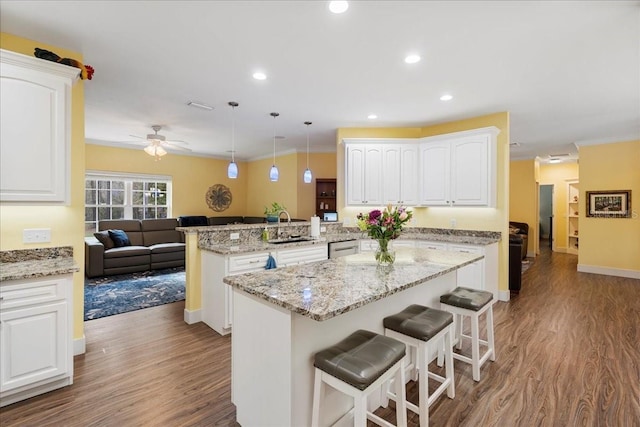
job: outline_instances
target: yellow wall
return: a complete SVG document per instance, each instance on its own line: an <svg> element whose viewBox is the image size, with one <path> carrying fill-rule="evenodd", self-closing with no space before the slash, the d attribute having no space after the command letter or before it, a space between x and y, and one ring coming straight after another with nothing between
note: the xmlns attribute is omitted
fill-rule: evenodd
<svg viewBox="0 0 640 427"><path fill-rule="evenodd" d="M171 176L173 188L172 199L172 217L184 215L226 216L244 216L246 211L246 189L248 181L248 169L246 163L238 162L239 173L237 179L228 179L227 174L228 160L174 154L169 153L158 161L141 150L95 145L86 145L86 152L85 165L87 170L96 171L153 174ZM227 210L220 212L215 212L208 207L205 197L207 189L215 184L222 184L230 188L233 197L231 205Z"/></svg>
<svg viewBox="0 0 640 427"><path fill-rule="evenodd" d="M71 202L69 206L40 206L31 205L23 206L0 204L0 250L30 249L40 247L73 246L74 259L81 270L73 275L74 321L74 338L79 339L83 337L84 265L84 159L85 152L84 135L84 81L78 80L72 87L71 126L71 190ZM63 57L69 57L82 61L82 54L0 32L0 48L32 56L35 47L48 49ZM50 228L52 241L48 243L22 244L22 230L26 228Z"/></svg>
<svg viewBox="0 0 640 427"><path fill-rule="evenodd" d="M580 243L578 259L579 268L584 266L623 270L629 270L640 273L640 151L640 140L626 142L580 147L580 200L585 201L580 203ZM633 211L632 218L596 218L586 217L586 191L597 191L600 190L632 190L631 205ZM640 277L637 273L634 277Z"/></svg>
<svg viewBox="0 0 640 427"><path fill-rule="evenodd" d="M540 174L539 185L553 185L553 211L554 215L553 222L553 227L555 238L553 245L553 250L560 252L567 252L567 211L568 203L567 199L568 181L574 181L579 179L579 168L577 163L560 163L558 164L544 164L539 166ZM582 217L578 220L582 223ZM580 243L582 247L582 237Z"/></svg>
<svg viewBox="0 0 640 427"><path fill-rule="evenodd" d="M539 230L538 220L539 214L536 201L538 197L537 192L537 188L535 179L537 162L534 160L523 160L510 162L509 209L509 221L525 222L529 225L528 244L527 253L532 257L537 251L537 245Z"/></svg>
<svg viewBox="0 0 640 427"><path fill-rule="evenodd" d="M279 170L279 180L276 182L271 182L269 178L269 172L273 163L272 158L258 160L250 162L248 166L248 175L250 179L247 189L247 216L264 216L264 212L265 206L270 206L273 202L277 202L285 206L292 218L298 218L298 201L297 203L298 189L297 182L302 179L302 173L298 174L298 158L297 154L294 153L276 157L276 165Z"/></svg>
<svg viewBox="0 0 640 427"><path fill-rule="evenodd" d="M316 178L336 178L336 153L311 153L309 157L309 167L312 172L313 178L311 184L305 184L302 179L303 174L306 168L306 153L298 153L298 172L297 176L298 188L297 218L309 220L311 216L315 215L317 207L316 205Z"/></svg>
<svg viewBox="0 0 640 427"><path fill-rule="evenodd" d="M342 143L342 138L360 138L364 137L381 138L418 138L493 126L501 130L497 138L497 194L495 208L449 208L445 207L415 208L413 226L440 228L450 228L450 220L455 217L458 229L494 231L501 232L503 236L507 236L508 230L509 202L508 186L509 182L509 114L505 112L418 128L349 128L337 129L337 158L338 198L339 215L346 224L354 222L355 217L363 208L345 207L345 191L344 187L345 161L344 147ZM508 290L508 239L503 238L499 244L499 289L504 291Z"/></svg>

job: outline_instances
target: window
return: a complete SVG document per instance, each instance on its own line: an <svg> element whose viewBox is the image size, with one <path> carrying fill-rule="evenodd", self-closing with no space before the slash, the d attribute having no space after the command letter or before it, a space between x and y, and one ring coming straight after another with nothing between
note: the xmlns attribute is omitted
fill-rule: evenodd
<svg viewBox="0 0 640 427"><path fill-rule="evenodd" d="M85 177L85 236L91 236L97 229L98 221L108 219L144 219L167 218L171 216L171 178L162 176L117 174L111 174L88 172Z"/></svg>

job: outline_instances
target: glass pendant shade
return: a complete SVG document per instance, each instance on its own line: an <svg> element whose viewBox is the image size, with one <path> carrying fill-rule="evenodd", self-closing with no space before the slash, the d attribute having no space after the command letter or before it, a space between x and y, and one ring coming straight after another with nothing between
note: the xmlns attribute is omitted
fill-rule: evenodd
<svg viewBox="0 0 640 427"><path fill-rule="evenodd" d="M274 182L278 181L279 177L279 173L278 169L275 165L275 164L271 167L269 175L271 181Z"/></svg>
<svg viewBox="0 0 640 427"><path fill-rule="evenodd" d="M238 169L237 164L233 161L229 163L228 168L228 178L232 179L236 179L238 176Z"/></svg>
<svg viewBox="0 0 640 427"><path fill-rule="evenodd" d="M312 173L310 169L308 168L304 171L303 178L304 183L311 183L312 181Z"/></svg>
<svg viewBox="0 0 640 427"><path fill-rule="evenodd" d="M153 144L150 145L144 148L144 151L151 156L157 157L161 157L167 154L166 150L164 150L161 146Z"/></svg>
<svg viewBox="0 0 640 427"><path fill-rule="evenodd" d="M231 161L228 166L228 178L232 179L236 179L238 176L238 168L234 158L235 150L235 127L234 116L233 114L235 109L239 104L236 102L229 102L228 105L232 107L232 146L231 153L232 157Z"/></svg>

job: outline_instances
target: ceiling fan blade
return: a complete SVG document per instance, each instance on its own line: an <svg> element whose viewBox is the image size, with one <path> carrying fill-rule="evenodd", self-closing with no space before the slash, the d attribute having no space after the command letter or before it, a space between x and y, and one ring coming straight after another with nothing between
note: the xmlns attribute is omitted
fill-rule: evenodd
<svg viewBox="0 0 640 427"><path fill-rule="evenodd" d="M140 139L145 139L147 138L135 135L130 135L128 136Z"/></svg>
<svg viewBox="0 0 640 427"><path fill-rule="evenodd" d="M164 141L161 145L166 147L170 149L182 150L183 151L191 152L192 150L188 148L184 147L180 145L174 144L174 141L168 142L170 141Z"/></svg>

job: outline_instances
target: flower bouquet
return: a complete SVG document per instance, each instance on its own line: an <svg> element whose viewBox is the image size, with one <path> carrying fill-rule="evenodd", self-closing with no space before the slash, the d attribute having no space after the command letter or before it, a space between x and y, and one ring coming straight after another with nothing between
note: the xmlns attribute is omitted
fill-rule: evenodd
<svg viewBox="0 0 640 427"><path fill-rule="evenodd" d="M412 212L402 207L393 207L389 205L382 211L376 209L366 214L359 213L357 216L357 224L360 230L367 233L372 239L378 240L378 248L375 255L376 261L381 265L388 265L393 263L395 259L395 253L389 249L389 244L390 240L395 239L399 236L403 227L412 217Z"/></svg>

